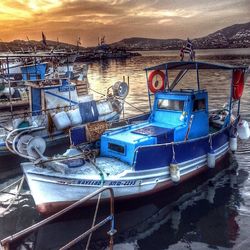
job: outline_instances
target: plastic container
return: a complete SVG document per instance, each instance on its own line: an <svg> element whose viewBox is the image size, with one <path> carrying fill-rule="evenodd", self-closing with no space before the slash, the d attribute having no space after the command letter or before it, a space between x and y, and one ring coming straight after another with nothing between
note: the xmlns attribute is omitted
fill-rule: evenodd
<svg viewBox="0 0 250 250"><path fill-rule="evenodd" d="M72 127L73 126L77 125L82 124L82 119L79 109L74 109L76 110L69 110L67 113L68 116L71 122Z"/></svg>
<svg viewBox="0 0 250 250"><path fill-rule="evenodd" d="M9 97L11 93L11 97L14 93L15 91L15 89L11 87L9 90L9 87L5 87L0 93L0 95L4 95L8 97Z"/></svg>
<svg viewBox="0 0 250 250"><path fill-rule="evenodd" d="M91 95L87 95L81 96L79 98L79 102L82 103L89 102L93 100L93 94L89 94Z"/></svg>
<svg viewBox="0 0 250 250"><path fill-rule="evenodd" d="M67 128L71 126L71 122L66 112L65 111L61 111L63 112L60 112L56 114L52 115L52 118L55 125L57 129L57 130L61 130Z"/></svg>
<svg viewBox="0 0 250 250"><path fill-rule="evenodd" d="M109 114L109 113L113 112L112 104L108 101L101 101L103 102L98 102L97 105L97 109L100 116L103 115Z"/></svg>

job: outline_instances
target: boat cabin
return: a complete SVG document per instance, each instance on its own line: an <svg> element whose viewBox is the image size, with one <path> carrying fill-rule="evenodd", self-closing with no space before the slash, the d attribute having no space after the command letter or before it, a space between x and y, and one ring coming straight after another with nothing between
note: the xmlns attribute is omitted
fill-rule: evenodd
<svg viewBox="0 0 250 250"><path fill-rule="evenodd" d="M209 131L208 102L208 98L207 91L203 90L199 91L189 90L183 90L179 91L165 91L156 93L152 112L147 122L137 125L132 125L108 132L103 135L101 139L101 156L108 156L117 158L132 165L134 160L134 154L137 148L141 146L158 144L182 141L186 139L191 139L208 135Z"/></svg>

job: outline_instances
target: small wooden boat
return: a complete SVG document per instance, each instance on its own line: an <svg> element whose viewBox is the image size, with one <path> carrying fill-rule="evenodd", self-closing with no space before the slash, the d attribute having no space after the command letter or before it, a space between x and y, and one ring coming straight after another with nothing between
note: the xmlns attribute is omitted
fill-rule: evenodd
<svg viewBox="0 0 250 250"><path fill-rule="evenodd" d="M27 89L28 94L29 110L19 112L15 112L13 105L15 102L10 99L10 112L2 114L0 128L0 156L7 155L13 152L12 147L14 135L20 131L23 133L31 130L35 136L40 136L45 139L49 145L54 145L63 141L68 135L68 130L70 127L95 121L118 121L124 106L124 101L128 93L128 85L124 82L116 82L109 90L106 97L99 100L93 100L93 95L88 95L88 82L85 77L80 85L76 81L75 83L68 78L57 78L47 79L45 78L47 63L38 63L21 67L23 81L22 83ZM78 93L84 93L84 95L78 97ZM79 85L82 88L78 89Z"/></svg>
<svg viewBox="0 0 250 250"><path fill-rule="evenodd" d="M221 162L228 156L228 152L237 150L237 130L241 139L247 139L250 135L248 123L240 119L240 99L243 92L245 75L247 66L235 66L193 61L183 61L179 62L170 62L152 67L146 68L146 73L151 72L147 79L149 91L149 105L154 97L149 118L145 121L113 129L108 129L102 135L99 142L95 142L98 138L95 130L91 132L91 127L81 126L70 129L71 148L62 155L51 158L43 156L36 144L28 146L30 154L34 159L21 165L39 213L51 213L95 191L103 186L113 187L116 199L129 199L149 194L173 187L209 169L218 168ZM208 106L208 91L200 89L199 70L223 70L232 72L232 81L230 87L228 108L210 112ZM183 76L193 70L197 72L197 90L191 89L173 90ZM172 70L177 70L181 71L171 85L167 73ZM233 101L237 109L233 108Z"/></svg>

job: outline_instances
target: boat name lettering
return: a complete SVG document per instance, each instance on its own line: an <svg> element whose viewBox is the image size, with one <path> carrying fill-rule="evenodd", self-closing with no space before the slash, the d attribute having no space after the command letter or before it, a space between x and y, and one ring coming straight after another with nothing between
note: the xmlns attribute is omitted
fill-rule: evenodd
<svg viewBox="0 0 250 250"><path fill-rule="evenodd" d="M131 186L135 185L136 181L137 180L131 180L129 181L111 181L109 184L109 186L118 186L122 185L127 186Z"/></svg>
<svg viewBox="0 0 250 250"><path fill-rule="evenodd" d="M83 185L96 186L100 186L102 185L102 181L100 180L72 180L70 181L59 181L60 183L65 184L74 184ZM136 184L136 180L129 180L127 181L112 181L108 182L104 181L103 184L103 185L106 184L108 186L132 186Z"/></svg>
<svg viewBox="0 0 250 250"><path fill-rule="evenodd" d="M103 183L102 182L101 180L76 180L74 184L88 185L99 186Z"/></svg>

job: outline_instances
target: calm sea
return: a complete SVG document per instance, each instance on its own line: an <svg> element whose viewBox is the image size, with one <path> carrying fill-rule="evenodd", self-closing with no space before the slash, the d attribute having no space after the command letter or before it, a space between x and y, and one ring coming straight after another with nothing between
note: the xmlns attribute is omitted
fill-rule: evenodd
<svg viewBox="0 0 250 250"><path fill-rule="evenodd" d="M224 170L214 175L204 175L177 187L174 191L162 193L153 197L131 201L116 205L116 227L118 231L115 237L115 245L116 249L229 249L250 249L250 238L249 234L250 224L250 141L239 141L238 150L235 154L230 156L228 167ZM151 51L141 52L143 56L120 60L111 60L89 63L88 79L92 90L105 94L106 89L118 80L129 79L130 92L125 107L125 116L139 113L138 109L144 111L148 110L146 82L144 68L169 61L179 60L177 51ZM27 238L24 243L26 249L57 249L89 227L92 222L94 208L81 208L62 219L46 226ZM0 217L0 240L16 232L33 224L41 219L35 208L27 186L25 186L22 195L4 217ZM201 86L209 91L210 108L218 108L226 102L229 92L230 74L220 71L200 71ZM233 49L231 50L201 50L196 52L197 60L203 60L214 62L234 64L250 64L250 49ZM17 179L21 176L18 158L12 156L0 160L0 189ZM107 231L108 227L94 233L90 249L105 249L108 242ZM242 117L250 122L250 76L246 82L241 108ZM181 81L180 88L192 88L195 76L191 75ZM108 214L108 205L102 205L99 216L102 217ZM10 198L9 194L1 194L0 201L4 204ZM65 151L65 145L54 149L55 153ZM84 249L85 242L77 245L74 249ZM101 96L94 92L95 97Z"/></svg>

